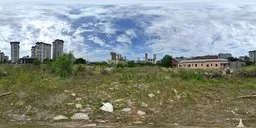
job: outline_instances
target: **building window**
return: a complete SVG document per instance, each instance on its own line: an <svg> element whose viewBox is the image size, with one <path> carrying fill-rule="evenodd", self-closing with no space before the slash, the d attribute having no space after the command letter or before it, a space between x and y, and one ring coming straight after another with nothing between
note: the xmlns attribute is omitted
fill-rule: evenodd
<svg viewBox="0 0 256 128"><path fill-rule="evenodd" d="M210 65L213 66L213 64Z"/></svg>
<svg viewBox="0 0 256 128"><path fill-rule="evenodd" d="M195 64L195 67L197 67L197 64Z"/></svg>
<svg viewBox="0 0 256 128"><path fill-rule="evenodd" d="M207 67L209 67L209 64L207 64Z"/></svg>
<svg viewBox="0 0 256 128"><path fill-rule="evenodd" d="M215 64L216 67L218 67L218 64Z"/></svg>
<svg viewBox="0 0 256 128"><path fill-rule="evenodd" d="M203 67L203 64L201 64L201 67Z"/></svg>
<svg viewBox="0 0 256 128"><path fill-rule="evenodd" d="M188 63L188 67L191 67L190 63L189 65Z"/></svg>

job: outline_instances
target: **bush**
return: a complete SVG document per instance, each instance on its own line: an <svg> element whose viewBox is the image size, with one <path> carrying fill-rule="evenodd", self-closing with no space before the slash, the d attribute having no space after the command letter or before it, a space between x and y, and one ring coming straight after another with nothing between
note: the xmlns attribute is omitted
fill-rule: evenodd
<svg viewBox="0 0 256 128"><path fill-rule="evenodd" d="M42 62L38 59L37 59L32 63L35 65L39 66L41 63Z"/></svg>
<svg viewBox="0 0 256 128"><path fill-rule="evenodd" d="M73 54L71 53L67 54L63 54L65 55L59 57L55 60L54 61L52 65L52 68L53 72L57 74L61 77L66 77L70 75L71 75L72 71L73 64L74 58Z"/></svg>

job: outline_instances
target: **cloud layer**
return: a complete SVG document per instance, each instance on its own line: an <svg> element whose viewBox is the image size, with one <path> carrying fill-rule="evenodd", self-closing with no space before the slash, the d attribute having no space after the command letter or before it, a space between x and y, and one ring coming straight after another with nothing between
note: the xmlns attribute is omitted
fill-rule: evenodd
<svg viewBox="0 0 256 128"><path fill-rule="evenodd" d="M76 57L83 57L92 61L107 60L110 51L115 51L127 56L130 59L136 59L143 56L144 52L155 53L160 57L165 54L169 54L175 56L191 56L209 54L216 54L220 52L230 52L236 56L243 55L247 55L249 50L256 49L256 7L254 2L234 3L224 2L220 3L206 2L189 2L174 2L160 1L157 5L155 1L146 2L142 0L134 3L118 4L123 1L117 0L107 5L82 3L78 1L71 4L59 3L59 4L48 2L38 3L28 2L20 4L10 1L0 5L0 49L10 56L10 41L21 41L21 56L30 55L30 47L39 41L50 43L56 39L63 39L65 42L65 52L73 51Z"/></svg>

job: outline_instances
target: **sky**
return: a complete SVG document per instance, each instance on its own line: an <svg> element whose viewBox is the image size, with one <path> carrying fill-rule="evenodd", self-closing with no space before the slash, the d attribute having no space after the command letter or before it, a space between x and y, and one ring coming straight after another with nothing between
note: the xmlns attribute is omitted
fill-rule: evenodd
<svg viewBox="0 0 256 128"><path fill-rule="evenodd" d="M161 59L166 53L175 57L182 56L188 57L202 55L224 53L228 52L236 56L248 55L248 51L256 49L256 1L252 0L246 0L241 2L240 0L161 0L71 0L42 0L0 0L0 50L10 56L10 41L20 41L20 57L32 54L30 48L37 42L51 43L56 39L61 39L65 41L64 46L64 51L68 52L72 51L77 58L81 57L91 61L105 61L109 59L109 52L113 51L121 54L131 60L142 59L145 52L149 53L149 56L153 56L153 54L157 54L157 58Z"/></svg>

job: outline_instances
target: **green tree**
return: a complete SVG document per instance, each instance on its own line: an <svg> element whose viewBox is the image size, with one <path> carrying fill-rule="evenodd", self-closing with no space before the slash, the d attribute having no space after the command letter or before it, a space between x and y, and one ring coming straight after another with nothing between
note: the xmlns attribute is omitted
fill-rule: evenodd
<svg viewBox="0 0 256 128"><path fill-rule="evenodd" d="M131 61L127 62L127 67L135 67L135 62L134 61Z"/></svg>
<svg viewBox="0 0 256 128"><path fill-rule="evenodd" d="M52 65L53 72L57 74L61 77L66 77L70 75L71 75L72 71L73 64L74 60L74 57L72 53L68 53L70 54L65 54L59 57L55 60L54 61Z"/></svg>
<svg viewBox="0 0 256 128"><path fill-rule="evenodd" d="M172 56L168 55L165 55L161 60L160 64L161 63L160 65L164 67L172 67Z"/></svg>
<svg viewBox="0 0 256 128"><path fill-rule="evenodd" d="M82 58L77 58L79 59L76 59L74 63L77 64L86 64L86 60Z"/></svg>

